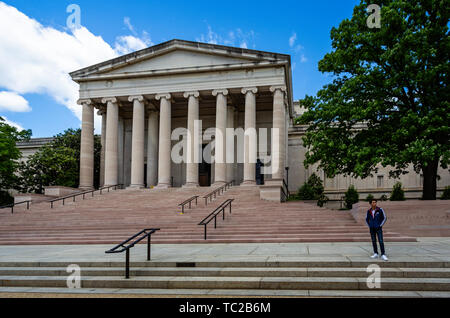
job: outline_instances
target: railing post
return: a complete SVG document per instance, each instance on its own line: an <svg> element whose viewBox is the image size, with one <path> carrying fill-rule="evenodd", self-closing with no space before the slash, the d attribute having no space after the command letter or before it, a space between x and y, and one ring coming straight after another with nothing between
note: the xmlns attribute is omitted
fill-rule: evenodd
<svg viewBox="0 0 450 318"><path fill-rule="evenodd" d="M218 215L215 215L214 218L214 228L217 228L216 216Z"/></svg>
<svg viewBox="0 0 450 318"><path fill-rule="evenodd" d="M224 213L225 209L225 205L222 209L223 215L223 220L225 220L225 211Z"/></svg>
<svg viewBox="0 0 450 318"><path fill-rule="evenodd" d="M147 243L147 261L150 261L151 257L151 234L146 238L148 238Z"/></svg>
<svg viewBox="0 0 450 318"><path fill-rule="evenodd" d="M53 201L51 201L51 209L53 209Z"/></svg>
<svg viewBox="0 0 450 318"><path fill-rule="evenodd" d="M232 201L229 202L230 214L232 213Z"/></svg>
<svg viewBox="0 0 450 318"><path fill-rule="evenodd" d="M27 210L29 210L29 202L31 201L27 201Z"/></svg>
<svg viewBox="0 0 450 318"><path fill-rule="evenodd" d="M63 201L63 206L65 203L65 199L61 200Z"/></svg>
<svg viewBox="0 0 450 318"><path fill-rule="evenodd" d="M14 205L12 205L11 208L11 212L13 215L14 211Z"/></svg>
<svg viewBox="0 0 450 318"><path fill-rule="evenodd" d="M204 224L204 239L207 240L207 224Z"/></svg>
<svg viewBox="0 0 450 318"><path fill-rule="evenodd" d="M130 275L129 277L129 269L130 253L128 248L126 251L126 260L125 264L126 268L125 269L125 273L126 279L129 279Z"/></svg>

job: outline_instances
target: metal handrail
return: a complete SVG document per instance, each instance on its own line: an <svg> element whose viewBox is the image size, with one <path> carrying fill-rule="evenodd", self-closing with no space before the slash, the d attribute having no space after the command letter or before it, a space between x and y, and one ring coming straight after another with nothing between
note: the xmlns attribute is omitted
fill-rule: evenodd
<svg viewBox="0 0 450 318"><path fill-rule="evenodd" d="M111 188L115 188L116 191L117 189L117 187L121 187L122 185L123 184L119 184L115 185L104 187L97 189L90 190L76 193L62 197L47 201L51 203L51 208L53 208L53 203L58 201L62 200L64 206L65 204L65 200L68 199L73 198L73 202L75 202L76 197L82 195L84 201L86 193L87 194L92 194L92 198L93 197L95 192L98 191L100 191L100 196L102 193L102 191L107 189L108 191L108 193Z"/></svg>
<svg viewBox="0 0 450 318"><path fill-rule="evenodd" d="M217 188L204 196L203 197L205 200L205 205L209 204L208 203L208 197L210 200L211 203L213 194L215 199L216 197L218 192L220 195L220 191L222 195L224 192L225 191L233 186L234 182L234 180L230 181L231 182L226 183L218 188Z"/></svg>
<svg viewBox="0 0 450 318"><path fill-rule="evenodd" d="M18 205L22 204L27 203L27 210L29 210L30 202L33 202L30 200L26 200L28 201L23 201L18 203L14 203L2 206L0 206L0 209L9 208L11 208L11 212L13 215L14 211L14 207L17 205Z"/></svg>
<svg viewBox="0 0 450 318"><path fill-rule="evenodd" d="M187 204L189 204L189 209L191 209L191 204L194 199L195 199L196 206L198 203L197 199L200 197L197 195L195 196L194 196L177 205L182 207L182 212L184 215L184 206Z"/></svg>
<svg viewBox="0 0 450 318"><path fill-rule="evenodd" d="M288 200L290 196L290 192L288 188L288 186L285 180L283 178L283 184L281 189L284 197L285 202L286 201Z"/></svg>
<svg viewBox="0 0 450 318"><path fill-rule="evenodd" d="M207 226L214 218L214 228L217 228L217 216L221 211L223 214L223 220L225 220L225 209L228 205L230 214L232 213L232 203L235 199L227 199L197 225L203 225L204 227L204 239L207 240Z"/></svg>
<svg viewBox="0 0 450 318"><path fill-rule="evenodd" d="M127 279L129 278L130 256L130 249L142 240L147 238L147 260L150 261L151 257L151 235L157 231L161 229L157 228L151 228L149 229L145 229L136 234L119 244L113 248L104 252L108 254L113 253L119 253L126 252L125 269L125 278ZM124 245L140 235L143 237L140 237L131 243L126 246Z"/></svg>

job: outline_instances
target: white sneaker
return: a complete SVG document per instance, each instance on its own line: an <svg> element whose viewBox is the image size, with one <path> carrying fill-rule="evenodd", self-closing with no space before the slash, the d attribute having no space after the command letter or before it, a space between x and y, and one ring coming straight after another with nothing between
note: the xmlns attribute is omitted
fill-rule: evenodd
<svg viewBox="0 0 450 318"><path fill-rule="evenodd" d="M381 258L382 260L387 261L388 261L388 259L386 255L382 255Z"/></svg>
<svg viewBox="0 0 450 318"><path fill-rule="evenodd" d="M379 255L376 253L371 256L369 256L373 259L378 258Z"/></svg>

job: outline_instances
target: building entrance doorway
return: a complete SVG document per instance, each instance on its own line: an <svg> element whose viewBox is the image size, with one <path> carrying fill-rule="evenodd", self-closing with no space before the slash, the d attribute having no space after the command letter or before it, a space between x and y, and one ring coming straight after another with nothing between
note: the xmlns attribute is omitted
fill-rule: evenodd
<svg viewBox="0 0 450 318"><path fill-rule="evenodd" d="M204 156L202 155L202 163L199 164L199 186L203 187L207 187L211 186L211 163L206 162ZM208 144L204 144L203 146L202 144L202 154L204 150L207 145Z"/></svg>

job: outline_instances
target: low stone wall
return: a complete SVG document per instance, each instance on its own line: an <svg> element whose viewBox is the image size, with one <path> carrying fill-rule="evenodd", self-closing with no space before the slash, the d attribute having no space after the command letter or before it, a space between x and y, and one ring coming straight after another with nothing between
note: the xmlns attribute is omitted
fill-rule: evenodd
<svg viewBox="0 0 450 318"><path fill-rule="evenodd" d="M384 209L387 216L387 221L384 227L386 230L393 231L408 235L419 237L450 237L450 200L407 200L405 201L378 201L378 206ZM354 204L350 212L354 219L360 224L365 224L366 213L370 206L367 202L360 202Z"/></svg>
<svg viewBox="0 0 450 318"><path fill-rule="evenodd" d="M70 195L75 193L80 192L80 190L76 188L65 187L61 186L46 186L48 187L44 187L44 193L46 196L55 197L60 197Z"/></svg>

